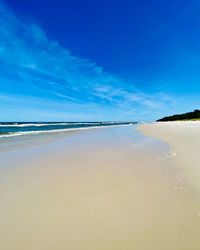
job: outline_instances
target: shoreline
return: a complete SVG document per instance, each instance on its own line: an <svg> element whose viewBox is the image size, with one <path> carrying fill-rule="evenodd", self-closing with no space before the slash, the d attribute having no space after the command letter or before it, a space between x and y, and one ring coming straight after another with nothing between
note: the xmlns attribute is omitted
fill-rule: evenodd
<svg viewBox="0 0 200 250"><path fill-rule="evenodd" d="M134 129L141 132L141 134L155 138L167 143L171 146L173 153L175 157L173 158L176 163L180 168L184 170L184 172L189 179L192 185L199 194L200 192L200 160L199 156L200 142L200 121L174 121L170 122L156 122L151 124L149 123L141 124Z"/></svg>
<svg viewBox="0 0 200 250"><path fill-rule="evenodd" d="M68 129L70 128L62 129L51 130L41 131L36 131L20 132L22 133L17 132L6 135L4 134L3 136L0 132L0 153L2 152L6 152L12 150L16 150L21 148L25 148L31 146L37 146L41 144L45 144L57 139L73 135L75 133L81 134L82 132L86 132L91 130L102 129L108 129L114 127L119 127L134 126L137 124L132 124L128 123L130 124L119 124L103 126L103 125L99 126L81 127Z"/></svg>

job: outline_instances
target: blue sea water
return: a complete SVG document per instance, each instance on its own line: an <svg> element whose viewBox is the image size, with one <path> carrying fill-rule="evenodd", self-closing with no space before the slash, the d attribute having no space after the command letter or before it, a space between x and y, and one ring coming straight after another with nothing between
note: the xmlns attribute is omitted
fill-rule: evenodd
<svg viewBox="0 0 200 250"><path fill-rule="evenodd" d="M36 134L36 135L40 134L53 133L60 133L69 131L73 131L87 129L98 128L112 126L119 126L132 125L137 123L135 122L0 122L0 138L28 135Z"/></svg>

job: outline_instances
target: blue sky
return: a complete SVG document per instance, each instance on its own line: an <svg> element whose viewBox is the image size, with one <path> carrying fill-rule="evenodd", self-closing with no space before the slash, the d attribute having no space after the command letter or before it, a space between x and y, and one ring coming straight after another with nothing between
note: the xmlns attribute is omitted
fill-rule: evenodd
<svg viewBox="0 0 200 250"><path fill-rule="evenodd" d="M98 120L145 121L151 121L167 115L189 111L200 107L200 2L196 0L187 1L131 0L75 0L28 0L10 0L0 1L0 121L94 121Z"/></svg>

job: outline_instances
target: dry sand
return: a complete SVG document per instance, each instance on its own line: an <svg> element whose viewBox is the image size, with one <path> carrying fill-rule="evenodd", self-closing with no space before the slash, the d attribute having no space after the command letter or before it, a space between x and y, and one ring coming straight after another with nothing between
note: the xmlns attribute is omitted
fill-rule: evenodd
<svg viewBox="0 0 200 250"><path fill-rule="evenodd" d="M154 137L159 139L170 144L173 152L171 153L175 156L174 159L180 168L181 167L184 171L185 175L189 178L191 184L196 190L200 195L200 121L177 121L173 122L160 122L149 124L145 124L141 125L136 129L142 131L142 134Z"/></svg>
<svg viewBox="0 0 200 250"><path fill-rule="evenodd" d="M199 235L200 231L199 200L182 171L173 164L173 158L167 145L155 139L136 134L130 126L129 128L114 128L98 130L75 135L48 145L1 154L3 162L0 178L0 249L7 250L125 250L200 250ZM36 159L37 154L40 159Z"/></svg>

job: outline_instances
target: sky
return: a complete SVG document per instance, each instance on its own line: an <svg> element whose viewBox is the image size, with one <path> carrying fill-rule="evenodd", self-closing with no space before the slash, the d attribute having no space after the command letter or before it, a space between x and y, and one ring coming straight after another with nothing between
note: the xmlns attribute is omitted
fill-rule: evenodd
<svg viewBox="0 0 200 250"><path fill-rule="evenodd" d="M200 0L194 0L167 0L114 0L17 0L0 1L0 121L153 121L164 116L191 111L200 107Z"/></svg>

